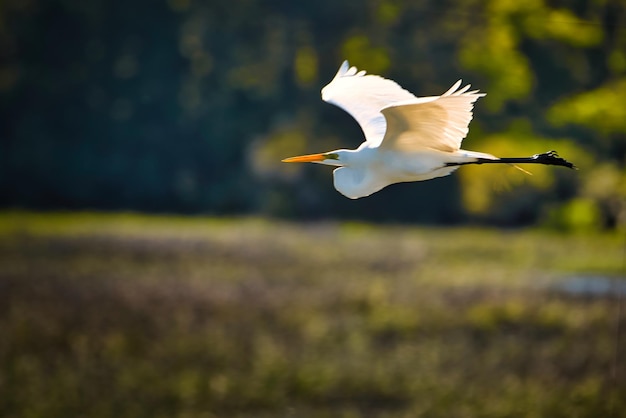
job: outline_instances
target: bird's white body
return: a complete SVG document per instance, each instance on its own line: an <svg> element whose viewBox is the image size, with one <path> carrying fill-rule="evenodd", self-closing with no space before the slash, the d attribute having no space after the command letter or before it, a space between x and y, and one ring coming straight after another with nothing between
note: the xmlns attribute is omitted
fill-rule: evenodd
<svg viewBox="0 0 626 418"><path fill-rule="evenodd" d="M444 161L451 162L451 157L440 151L434 150L428 150L418 151L408 154L390 150L385 150L378 147L366 147L355 150L339 150L331 152L340 154L340 160L345 161L346 165L336 168L333 173L335 188L344 195L352 199L368 196L391 184L403 182L421 181L448 175L459 167L446 167ZM329 159L319 163L330 165L335 165ZM457 158L460 162L465 158Z"/></svg>
<svg viewBox="0 0 626 418"><path fill-rule="evenodd" d="M469 85L462 88L460 79L452 88L440 96L418 98L392 81L375 75L369 75L352 67L345 61L332 81L322 89L322 99L343 108L356 119L364 132L365 140L357 150L338 150L327 153L289 158L285 162L314 162L338 167L334 172L334 186L340 193L352 199L368 196L393 183L420 181L448 175L458 167L449 164L474 162L480 159L487 160L496 159L493 155L459 149L467 133L474 102L485 94L469 90Z"/></svg>

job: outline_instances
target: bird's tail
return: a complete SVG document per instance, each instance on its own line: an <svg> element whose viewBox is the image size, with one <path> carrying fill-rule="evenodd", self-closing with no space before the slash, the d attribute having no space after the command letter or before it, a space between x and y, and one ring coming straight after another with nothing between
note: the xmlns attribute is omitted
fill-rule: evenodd
<svg viewBox="0 0 626 418"><path fill-rule="evenodd" d="M480 152L464 150L460 149L462 150L457 151L455 155L458 160L454 162L465 163L474 162L481 159L493 160L497 160L498 158L490 154Z"/></svg>

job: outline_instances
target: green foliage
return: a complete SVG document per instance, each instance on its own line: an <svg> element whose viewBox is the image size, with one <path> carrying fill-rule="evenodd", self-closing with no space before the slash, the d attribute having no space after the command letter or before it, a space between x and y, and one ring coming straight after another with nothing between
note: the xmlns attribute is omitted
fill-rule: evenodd
<svg viewBox="0 0 626 418"><path fill-rule="evenodd" d="M564 276L591 273L617 277L623 274L623 238L615 234L558 235L550 232L387 227L358 224L319 223L303 225L244 219L146 217L133 214L110 215L87 213L40 214L13 212L0 214L0 394L1 416L92 417L217 416L244 417L401 417L584 416L623 417L626 410L626 376L619 372L623 359L616 359L616 322L626 319L613 298L566 295L551 289L550 283Z"/></svg>
<svg viewBox="0 0 626 418"><path fill-rule="evenodd" d="M535 13L536 5L532 2L489 1L485 7L487 25L475 25L468 23L471 28L470 36L463 37L459 51L459 57L464 66L469 69L484 74L489 81L489 85L482 89L489 92L489 98L485 100L490 110L495 111L501 110L507 100L524 98L529 94L533 80L530 66L527 58L519 48L520 36L515 25L511 24L510 18L518 14Z"/></svg>
<svg viewBox="0 0 626 418"><path fill-rule="evenodd" d="M598 132L604 136L611 134L626 134L626 109L623 105L623 99L626 94L626 77L619 80L611 82L599 88L564 99L554 105L548 116L553 123L560 125L569 123L584 126Z"/></svg>
<svg viewBox="0 0 626 418"><path fill-rule="evenodd" d="M601 212L594 200L581 198L576 200L573 200L553 211L548 218L548 225L558 228L577 231L587 231L596 229L600 226L602 221Z"/></svg>
<svg viewBox="0 0 626 418"><path fill-rule="evenodd" d="M368 73L377 74L382 74L387 71L391 63L387 52L385 48L373 46L369 38L363 35L355 35L347 39L344 43L342 49L342 55L358 68L367 68Z"/></svg>

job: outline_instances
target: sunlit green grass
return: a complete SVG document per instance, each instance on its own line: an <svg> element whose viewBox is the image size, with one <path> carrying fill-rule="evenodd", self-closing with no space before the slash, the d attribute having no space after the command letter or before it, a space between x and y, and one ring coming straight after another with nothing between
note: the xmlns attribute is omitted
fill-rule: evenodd
<svg viewBox="0 0 626 418"><path fill-rule="evenodd" d="M608 417L626 416L626 355L618 355L618 298L565 295L551 285L572 276L599 275L618 279L624 276L624 238L614 234L564 235L538 230L453 229L338 223L295 224L258 219L228 219L80 213L48 214L9 212L0 214L0 342L0 416L15 417L160 417Z"/></svg>

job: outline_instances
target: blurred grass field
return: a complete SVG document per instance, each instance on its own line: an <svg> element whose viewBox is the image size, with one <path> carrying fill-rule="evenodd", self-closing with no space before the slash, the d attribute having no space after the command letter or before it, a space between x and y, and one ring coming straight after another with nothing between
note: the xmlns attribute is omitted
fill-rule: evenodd
<svg viewBox="0 0 626 418"><path fill-rule="evenodd" d="M124 214L0 212L0 416L5 417L443 417L626 417L626 310L618 297L566 294L555 285L570 277L601 276L617 281L625 278L624 237L616 234L559 234L547 231L385 226L351 223L285 223L266 220L165 217Z"/></svg>

